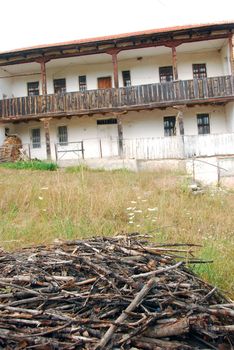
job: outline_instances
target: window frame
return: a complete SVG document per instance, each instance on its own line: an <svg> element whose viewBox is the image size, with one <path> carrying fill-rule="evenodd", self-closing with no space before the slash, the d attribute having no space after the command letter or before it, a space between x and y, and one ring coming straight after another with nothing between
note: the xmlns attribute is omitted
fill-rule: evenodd
<svg viewBox="0 0 234 350"><path fill-rule="evenodd" d="M67 146L68 144L68 129L67 125L59 125L57 128L57 132L58 144L61 146ZM61 127L62 128L67 128L65 129L66 131L62 136L62 133L60 134ZM65 141L62 141L62 139L64 136L65 134Z"/></svg>
<svg viewBox="0 0 234 350"><path fill-rule="evenodd" d="M209 135L210 133L210 115L207 113L201 113L197 114L197 121L198 135ZM202 122L202 123L199 124L199 118L200 118L204 119ZM207 122L205 122L205 118L209 119L208 120L208 124Z"/></svg>
<svg viewBox="0 0 234 350"><path fill-rule="evenodd" d="M159 77L160 83L165 83L170 82L174 80L174 77L173 66L162 66L160 67L159 68ZM165 70L165 73L167 69L168 69L168 73L166 73L166 74L161 71ZM171 77L170 79L166 79L169 77ZM170 73L169 71L170 68Z"/></svg>
<svg viewBox="0 0 234 350"><path fill-rule="evenodd" d="M163 117L164 131L164 137L167 137L176 136L176 116L165 116ZM166 122L169 122L169 124L167 127ZM173 125L174 126L170 125L173 120Z"/></svg>
<svg viewBox="0 0 234 350"><path fill-rule="evenodd" d="M27 82L27 96L31 97L32 96L39 96L40 92L40 88L39 81L34 81L32 82ZM28 85L32 84L36 85L37 83L37 87L36 88L34 87L29 88L31 87ZM31 93L30 91L31 89Z"/></svg>
<svg viewBox="0 0 234 350"><path fill-rule="evenodd" d="M193 79L200 79L207 78L207 67L206 63L195 63L193 64L192 65ZM204 69L204 72L201 71Z"/></svg>
<svg viewBox="0 0 234 350"><path fill-rule="evenodd" d="M53 79L54 94L65 94L67 92L66 89L66 78L60 78L58 79ZM59 83L60 82L64 82L64 86L59 86L58 82ZM58 84L57 86L55 85Z"/></svg>
<svg viewBox="0 0 234 350"><path fill-rule="evenodd" d="M118 118L108 118L104 119L97 119L96 122L97 125L116 125L118 124L117 119Z"/></svg>
<svg viewBox="0 0 234 350"><path fill-rule="evenodd" d="M130 70L125 70L121 72L123 73L122 74L123 86L126 87L130 87L132 85L131 82L131 74Z"/></svg>
<svg viewBox="0 0 234 350"><path fill-rule="evenodd" d="M31 130L31 141L32 147L33 149L37 149L41 148L41 128L37 127L33 128ZM38 130L39 132L39 136L38 136L33 135L33 134L35 130ZM38 137L38 140L40 141L35 141L35 138Z"/></svg>
<svg viewBox="0 0 234 350"><path fill-rule="evenodd" d="M85 75L80 75L78 76L79 90L81 92L83 92L87 90L87 76ZM81 78L84 78L84 80L83 82Z"/></svg>

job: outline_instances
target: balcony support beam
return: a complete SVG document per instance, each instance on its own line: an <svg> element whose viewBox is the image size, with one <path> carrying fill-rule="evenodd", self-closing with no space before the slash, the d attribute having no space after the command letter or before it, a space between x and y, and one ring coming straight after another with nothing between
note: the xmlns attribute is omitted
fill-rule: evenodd
<svg viewBox="0 0 234 350"><path fill-rule="evenodd" d="M172 58L173 68L174 80L178 80L178 74L177 61L177 57L176 46L172 46L171 49L172 47Z"/></svg>
<svg viewBox="0 0 234 350"><path fill-rule="evenodd" d="M117 119L118 136L118 141L119 155L122 159L123 156L123 129L122 122L120 118L120 116L118 116Z"/></svg>
<svg viewBox="0 0 234 350"><path fill-rule="evenodd" d="M228 39L229 50L230 62L230 72L233 76L234 74L234 38L233 34L230 34L229 38Z"/></svg>
<svg viewBox="0 0 234 350"><path fill-rule="evenodd" d="M41 118L40 121L42 121L44 126L45 137L46 145L46 150L47 160L51 160L51 151L50 138L49 123L52 118Z"/></svg>
<svg viewBox="0 0 234 350"><path fill-rule="evenodd" d="M42 95L46 95L47 93L47 86L46 69L46 63L51 60L50 59L46 59L42 57L43 58L39 58L35 60L36 62L40 64L41 79L42 85Z"/></svg>
<svg viewBox="0 0 234 350"><path fill-rule="evenodd" d="M112 57L113 70L114 80L114 86L115 88L119 88L118 70L118 63L117 56L120 51L119 49L110 49L112 50L108 50L106 53L111 55Z"/></svg>

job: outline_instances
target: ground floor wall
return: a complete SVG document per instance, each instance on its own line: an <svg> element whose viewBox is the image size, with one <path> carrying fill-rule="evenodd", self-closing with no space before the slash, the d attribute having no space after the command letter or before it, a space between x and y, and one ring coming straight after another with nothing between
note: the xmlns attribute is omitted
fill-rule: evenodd
<svg viewBox="0 0 234 350"><path fill-rule="evenodd" d="M112 114L103 116L97 115L90 117L75 117L58 119L54 118L50 121L50 139L52 160L56 158L56 150L60 152L57 156L65 160L72 159L79 159L82 155L80 151L82 140L85 159L113 157L119 156L119 142L118 127L116 123L116 116L121 121L123 133L123 145L126 158L179 158L183 157L184 147L184 140L186 140L189 147L188 154L195 156L201 154L201 149L209 147L209 143L216 144L218 141L217 148L223 147L224 154L227 148L225 141L221 135L227 133L234 132L234 108L231 103L225 107L223 106L198 106L190 108L184 106L181 110L183 114L184 128L185 138L177 137L180 133L176 123L176 136L171 136L165 137L165 131L164 118L172 116L177 117L178 113L178 108L170 108L150 110L146 110L138 112L131 112L117 116ZM30 153L32 158L47 159L45 137L45 133L43 122L31 121L27 123L12 124L6 125L2 124L0 128L0 144L2 144L5 137L5 131L18 135L21 139L25 150ZM197 114L209 114L209 119L210 135L198 135ZM58 145L58 131L60 126L65 126L67 130L68 143L63 145ZM40 144L34 147L32 140L32 130L40 129ZM216 140L212 135L220 135ZM232 136L228 143L232 142Z"/></svg>

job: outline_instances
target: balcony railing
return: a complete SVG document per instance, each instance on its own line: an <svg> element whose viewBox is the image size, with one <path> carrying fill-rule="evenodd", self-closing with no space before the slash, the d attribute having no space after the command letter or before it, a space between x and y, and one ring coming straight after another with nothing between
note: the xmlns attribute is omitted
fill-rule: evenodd
<svg viewBox="0 0 234 350"><path fill-rule="evenodd" d="M179 104L188 104L218 101L218 102L230 99L234 99L234 76L221 76L217 77L189 80L182 80L163 83L148 84L116 89L116 88L91 90L84 92L73 92L62 94L55 94L5 99L0 101L0 118L13 119L19 119L25 117L54 116L79 115L113 111L117 111L121 109L131 110L143 108L152 108L161 107Z"/></svg>

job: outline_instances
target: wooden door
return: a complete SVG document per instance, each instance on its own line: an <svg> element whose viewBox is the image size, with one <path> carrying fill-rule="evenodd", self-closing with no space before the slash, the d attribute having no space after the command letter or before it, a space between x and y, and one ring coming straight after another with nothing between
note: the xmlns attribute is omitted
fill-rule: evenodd
<svg viewBox="0 0 234 350"><path fill-rule="evenodd" d="M103 89L112 88L112 82L111 77L101 77L99 78L98 79L98 89Z"/></svg>
<svg viewBox="0 0 234 350"><path fill-rule="evenodd" d="M97 134L100 141L100 145L102 157L113 157L118 155L118 133L117 120L114 118L109 118L111 119L107 119L97 120Z"/></svg>

